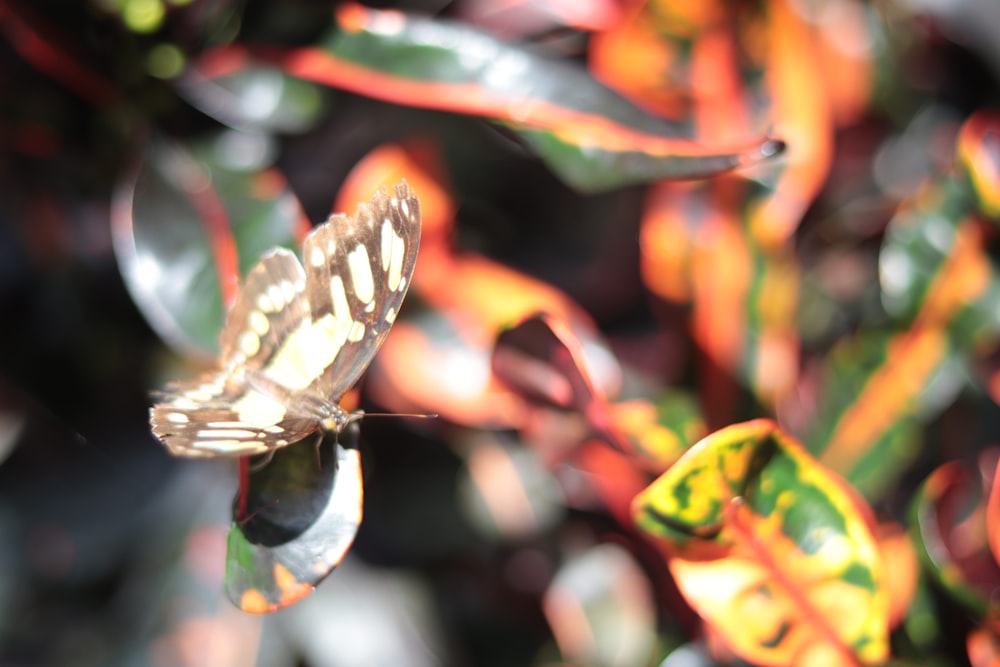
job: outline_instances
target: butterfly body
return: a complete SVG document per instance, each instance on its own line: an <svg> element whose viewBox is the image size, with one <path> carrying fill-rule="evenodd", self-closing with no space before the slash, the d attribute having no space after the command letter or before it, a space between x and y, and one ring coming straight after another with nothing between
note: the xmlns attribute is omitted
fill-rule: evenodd
<svg viewBox="0 0 1000 667"><path fill-rule="evenodd" d="M342 396L363 374L389 331L408 288L415 263L420 233L419 203L404 181L390 194L383 188L351 216L336 214L309 234L303 245L303 261L287 249L272 249L249 273L228 315L220 340L220 370L192 382L170 384L151 410L151 425L154 433L174 455L191 457L246 456L265 453L300 440L320 429L339 432L362 414L346 411L338 405Z"/></svg>

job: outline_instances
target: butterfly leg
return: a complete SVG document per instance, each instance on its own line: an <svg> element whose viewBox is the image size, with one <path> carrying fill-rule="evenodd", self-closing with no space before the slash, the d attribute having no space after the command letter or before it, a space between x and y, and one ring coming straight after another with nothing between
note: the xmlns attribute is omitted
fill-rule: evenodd
<svg viewBox="0 0 1000 667"><path fill-rule="evenodd" d="M321 428L317 433L317 438L314 444L315 453L317 469L322 471L321 452L320 446L321 448L325 433Z"/></svg>
<svg viewBox="0 0 1000 667"><path fill-rule="evenodd" d="M249 466L249 473L253 474L258 472L270 464L273 459L276 450L271 450L264 454L264 459Z"/></svg>

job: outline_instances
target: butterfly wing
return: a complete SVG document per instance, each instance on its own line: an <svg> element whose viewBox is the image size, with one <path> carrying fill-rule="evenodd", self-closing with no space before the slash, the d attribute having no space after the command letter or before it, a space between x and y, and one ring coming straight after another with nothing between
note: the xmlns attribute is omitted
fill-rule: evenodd
<svg viewBox="0 0 1000 667"><path fill-rule="evenodd" d="M276 248L266 253L250 272L227 316L220 340L222 364L224 368L240 364L251 370L264 368L291 333L310 318L309 304L305 296L305 273L299 260L294 253L282 248Z"/></svg>
<svg viewBox="0 0 1000 667"><path fill-rule="evenodd" d="M277 398L254 389L248 379L269 366L288 344L294 333L310 322L309 305L304 293L305 273L297 257L285 249L275 249L266 254L250 272L228 315L220 341L223 370L195 381L170 385L152 409L150 418L153 432L174 455L191 457L242 456L259 454L300 440L320 427L315 418L289 413L286 404Z"/></svg>
<svg viewBox="0 0 1000 667"><path fill-rule="evenodd" d="M236 457L260 454L298 441L319 429L317 420L310 417L290 414L282 403L249 387L241 380L220 373L203 377L197 381L169 385L161 400L151 409L150 418L153 432L173 455L189 457Z"/></svg>
<svg viewBox="0 0 1000 667"><path fill-rule="evenodd" d="M309 393L336 400L355 383L370 363L392 325L411 281L420 240L420 214L418 201L405 181L395 186L392 195L384 188L376 193L368 204L361 204L353 216L335 215L312 231L305 241L303 251L306 276L306 292L314 322L328 334L330 343L322 366L310 381Z"/></svg>
<svg viewBox="0 0 1000 667"><path fill-rule="evenodd" d="M419 243L420 218L418 201L405 182L395 187L393 197L383 188L367 205L361 204L354 216L335 215L308 235L304 245L305 271L294 254L281 249L269 252L251 271L228 316L221 338L223 371L192 383L172 385L151 411L152 430L174 454L193 457L244 456L261 453L298 441L321 426L306 408L306 397L336 402L367 368L393 323L411 279Z"/></svg>

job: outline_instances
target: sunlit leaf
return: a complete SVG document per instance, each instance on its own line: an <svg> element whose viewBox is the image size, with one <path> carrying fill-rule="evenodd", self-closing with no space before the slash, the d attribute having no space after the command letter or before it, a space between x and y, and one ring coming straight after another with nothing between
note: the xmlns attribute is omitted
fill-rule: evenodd
<svg viewBox="0 0 1000 667"><path fill-rule="evenodd" d="M344 5L337 12L339 26L315 47L259 53L259 57L278 65L291 75L390 102L490 118L511 125L564 181L582 191L597 191L660 178L704 176L760 162L781 152L783 145L779 140L760 137L760 131L744 135L743 141L702 145L683 137L681 130L640 110L591 78L582 67L499 42L491 36L464 25L443 20L421 18L396 11L369 10L358 5ZM199 66L205 78L230 71L228 63L246 58L245 53L234 46L208 53Z"/></svg>
<svg viewBox="0 0 1000 667"><path fill-rule="evenodd" d="M233 299L239 281L267 250L278 245L295 249L309 227L298 201L282 175L270 166L266 140L252 135L225 132L195 145L184 146L159 139L150 145L129 177L120 185L115 204L113 228L116 256L127 286L150 324L164 340L179 350L207 358L214 357L227 303Z"/></svg>
<svg viewBox="0 0 1000 667"><path fill-rule="evenodd" d="M666 540L671 555L668 565L688 603L725 638L735 652L757 665L838 665L882 661L888 654L888 604L879 549L871 530L869 512L841 480L818 464L801 446L766 419L726 427L700 441L634 501L634 515L641 529Z"/></svg>
<svg viewBox="0 0 1000 667"><path fill-rule="evenodd" d="M303 598L340 563L353 541L361 520L363 494L357 426L340 433L341 443L333 445L309 439L278 451L263 469L250 474L241 487L228 540L225 586L228 597L242 610L252 613L268 613L295 603Z"/></svg>
<svg viewBox="0 0 1000 667"><path fill-rule="evenodd" d="M741 216L754 243L771 251L787 241L824 183L833 158L833 109L845 109L845 120L866 100L870 89L862 72L869 62L863 48L840 58L840 78L817 76L831 53L830 40L822 40L822 28L833 20L824 13L824 2L801 7L785 0L773 0L735 9L730 3L710 0L691 6L659 2L639 3L624 22L594 38L590 65L601 80L642 106L665 117L692 122L696 137L710 138L715 142L742 135L758 127L769 127L788 144L781 161L744 172L769 186L746 200ZM838 24L853 36L867 37L864 22L851 7L837 14ZM833 80L838 84L833 89L827 84Z"/></svg>

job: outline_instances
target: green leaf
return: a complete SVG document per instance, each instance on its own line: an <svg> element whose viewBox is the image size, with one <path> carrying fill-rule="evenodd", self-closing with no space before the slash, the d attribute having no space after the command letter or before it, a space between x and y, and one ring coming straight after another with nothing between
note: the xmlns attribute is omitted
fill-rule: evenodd
<svg viewBox="0 0 1000 667"><path fill-rule="evenodd" d="M245 162L246 155L267 154L267 138L227 131L187 146L160 139L150 143L138 164L118 189L114 218L114 238L117 261L134 300L157 333L176 350L208 359L215 355L227 305L234 298L238 283L265 251L277 246L296 248L309 226L298 201L282 175L265 163Z"/></svg>
<svg viewBox="0 0 1000 667"><path fill-rule="evenodd" d="M180 95L206 114L232 127L254 131L300 133L310 129L323 119L327 105L328 91L320 86L285 74L280 68L247 62L237 58L226 68L224 63L216 62L213 76L207 78L196 63L175 80L175 84Z"/></svg>
<svg viewBox="0 0 1000 667"><path fill-rule="evenodd" d="M352 544L362 518L363 493L357 425L353 425L339 436L345 444L318 443L309 439L277 451L270 462L258 472L250 474L241 488L228 541L225 582L226 592L236 606L249 613L268 613L295 603L304 597L339 564Z"/></svg>
<svg viewBox="0 0 1000 667"><path fill-rule="evenodd" d="M593 192L664 178L688 178L726 171L770 158L783 151L783 143L772 138L750 137L738 144L700 145L685 136L687 130L650 115L595 80L583 66L545 56L525 48L506 44L466 25L445 20L421 18L396 11L369 10L358 5L345 5L337 12L338 27L320 40L317 47L253 52L256 57L281 67L287 74L392 103L490 118L513 128L562 180L582 192ZM247 57L247 52L235 46L208 53L199 64L200 75L210 78L228 70L228 64Z"/></svg>

